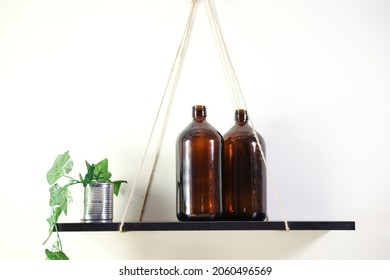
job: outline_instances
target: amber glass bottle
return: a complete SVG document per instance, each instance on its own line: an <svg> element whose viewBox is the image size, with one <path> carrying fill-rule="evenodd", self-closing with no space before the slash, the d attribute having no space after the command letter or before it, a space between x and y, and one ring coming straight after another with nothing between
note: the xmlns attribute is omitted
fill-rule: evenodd
<svg viewBox="0 0 390 280"><path fill-rule="evenodd" d="M177 217L179 221L214 220L222 219L222 169L223 139L221 134L206 121L206 106L198 105L192 107L193 120L178 136L176 145L177 149L176 154L177 201Z"/></svg>
<svg viewBox="0 0 390 280"><path fill-rule="evenodd" d="M248 123L248 115L246 110L242 109L235 110L235 124L224 136L223 191L223 205L224 219L229 220L265 220L266 216L266 169L252 128ZM262 149L265 156L265 142L261 135L257 133Z"/></svg>

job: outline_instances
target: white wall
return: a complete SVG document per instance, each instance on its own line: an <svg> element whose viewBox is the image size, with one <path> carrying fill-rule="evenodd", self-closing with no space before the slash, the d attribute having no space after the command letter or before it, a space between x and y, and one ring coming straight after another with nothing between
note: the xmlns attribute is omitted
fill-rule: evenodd
<svg viewBox="0 0 390 280"><path fill-rule="evenodd" d="M187 232L61 233L64 249L71 259L386 259L390 257L390 203L390 109L390 2L377 0L300 1L214 0L223 33L252 117L257 129L266 140L268 161L289 220L356 220L356 231L282 232ZM0 259L44 259L44 246L40 246L46 237L49 193L45 175L57 155L69 150L75 162L74 175L84 171L84 159L93 163L108 156L114 179L124 178L129 181L115 202L115 221L120 220L136 174L185 24L191 0L95 1L20 1L0 0L0 166L2 181L0 200L1 220ZM223 134L233 123L233 109L204 0L199 5L191 39L162 149L161 157L146 209L145 220L175 221L175 138L191 120L191 105L207 104L210 122ZM79 221L81 208L81 188L73 188L74 201L63 221ZM269 190L269 214L271 220L280 220L281 216L271 190ZM139 188L145 181L148 173L144 171ZM127 221L135 219L130 211Z"/></svg>

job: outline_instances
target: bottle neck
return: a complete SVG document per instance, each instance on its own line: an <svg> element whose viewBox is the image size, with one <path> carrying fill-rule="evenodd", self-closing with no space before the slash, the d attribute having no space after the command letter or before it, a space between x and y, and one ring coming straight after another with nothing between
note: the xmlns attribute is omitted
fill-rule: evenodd
<svg viewBox="0 0 390 280"><path fill-rule="evenodd" d="M203 105L196 105L192 107L192 112L193 120L197 122L201 122L206 120L207 114L206 107Z"/></svg>
<svg viewBox="0 0 390 280"><path fill-rule="evenodd" d="M247 110L243 109L237 109L235 112L235 120L237 124L242 125L247 124L249 119L248 117Z"/></svg>

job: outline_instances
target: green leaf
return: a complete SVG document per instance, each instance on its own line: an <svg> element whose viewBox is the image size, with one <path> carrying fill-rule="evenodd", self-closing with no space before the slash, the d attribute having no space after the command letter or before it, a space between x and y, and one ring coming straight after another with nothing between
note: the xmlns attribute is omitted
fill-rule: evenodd
<svg viewBox="0 0 390 280"><path fill-rule="evenodd" d="M53 231L55 226L58 221L60 214L61 216L62 210L60 207L57 207L53 209L50 217L48 219L47 217L47 222L48 222L50 226L49 231L50 235Z"/></svg>
<svg viewBox="0 0 390 280"><path fill-rule="evenodd" d="M108 170L108 159L106 158L95 165L95 167L93 175L93 180L95 180L97 182L108 182L111 177L111 173Z"/></svg>
<svg viewBox="0 0 390 280"><path fill-rule="evenodd" d="M66 255L66 254L61 251L51 251L47 249L46 248L45 252L48 260L69 260L69 259Z"/></svg>
<svg viewBox="0 0 390 280"><path fill-rule="evenodd" d="M123 180L118 180L120 181L116 181L112 182L114 183L114 193L117 197L118 196L121 184L123 183L127 183L127 181Z"/></svg>
<svg viewBox="0 0 390 280"><path fill-rule="evenodd" d="M87 175L86 173L85 178L83 182L83 186L85 187L92 182L94 174L95 169L95 165L94 164L90 165L86 160L87 171Z"/></svg>
<svg viewBox="0 0 390 280"><path fill-rule="evenodd" d="M63 212L67 215L68 204L72 202L72 198L71 193L68 187L79 182L72 179L68 184L62 187L56 183L49 189L50 195L49 205L50 205L52 210L51 215L47 220L49 224L49 235L43 244L45 244L52 234L60 216Z"/></svg>
<svg viewBox="0 0 390 280"><path fill-rule="evenodd" d="M71 192L68 188L72 183L67 184L66 186L62 187L56 183L49 189L50 195L50 199L49 203L52 208L59 207L61 211L63 211L67 216L67 212L68 204L72 202Z"/></svg>
<svg viewBox="0 0 390 280"><path fill-rule="evenodd" d="M82 183L84 186L84 179L82 175L81 176L81 172L79 175L80 183Z"/></svg>
<svg viewBox="0 0 390 280"><path fill-rule="evenodd" d="M47 173L47 180L50 185L54 184L58 179L67 174L72 170L73 166L73 162L69 154L69 150L63 154L58 156L57 157L52 167Z"/></svg>

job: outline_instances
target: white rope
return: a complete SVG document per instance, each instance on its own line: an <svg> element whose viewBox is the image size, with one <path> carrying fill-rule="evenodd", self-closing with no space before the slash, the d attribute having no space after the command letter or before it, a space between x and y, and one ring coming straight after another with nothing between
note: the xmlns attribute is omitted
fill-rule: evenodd
<svg viewBox="0 0 390 280"><path fill-rule="evenodd" d="M132 186L132 189L127 202L125 210L122 217L120 226L119 230L123 232L124 223L125 217L134 194L135 189L146 158L147 152L150 146L151 140L153 136L161 111L166 95L171 84L172 77L175 75L174 79L174 83L172 89L168 107L165 116L163 127L159 138L158 147L155 155L154 160L152 171L150 176L148 185L140 216L140 221L142 220L144 209L146 202L148 191L152 181L159 156L168 120L171 107L179 78L180 71L183 63L185 50L187 46L192 25L196 6L197 0L192 0L191 4L192 4L190 13L186 24L184 33L181 42L177 51L173 66L172 66L166 87L159 106L147 144L146 148L141 161L139 168Z"/></svg>
<svg viewBox="0 0 390 280"><path fill-rule="evenodd" d="M197 0L191 0L191 9L184 32L181 42L179 46L173 66L172 66L168 81L157 113L154 122L148 141L147 146L133 184L131 192L121 221L120 230L122 233L123 229L125 216L131 201L134 194L135 188L145 161L146 155L150 145L167 93L173 77L173 83L167 110L165 116L163 126L159 138L157 150L155 154L152 170L149 179L145 197L140 216L140 221L142 221L144 211L150 187L153 180L163 141L174 97L179 79L182 66L184 60L184 56L188 43L190 37L190 33L194 17ZM223 61L231 92L233 98L233 102L236 109L240 108L237 91L241 98L245 108L247 109L247 105L229 54L217 18L215 11L211 3L211 0L208 0L208 8L214 30L216 32L219 49L222 55ZM249 122L251 126L260 150L261 157L264 162L269 179L279 208L284 220L286 230L288 231L289 228L284 209L281 203L279 195L263 151L260 141L258 137L252 120L249 117Z"/></svg>
<svg viewBox="0 0 390 280"><path fill-rule="evenodd" d="M209 2L208 8L209 18L211 19L211 23L214 28L214 30L216 33L217 40L217 45L219 48L220 54L222 57L222 62L224 67L223 67L227 82L229 86L229 94L230 96L235 109L241 108L239 105L235 88L234 78L232 76L231 67L229 67L229 63L228 62L229 58L226 57L226 52L224 51L223 42L221 42L217 27L214 26L218 25L218 23L216 19L216 16L213 9L210 8L210 4Z"/></svg>
<svg viewBox="0 0 390 280"><path fill-rule="evenodd" d="M168 106L165 116L162 130L159 139L157 150L154 161L152 170L149 179L146 193L145 198L141 212L140 221L142 221L143 217L144 210L147 202L148 194L151 185L153 181L154 176L160 153L163 141L171 110L172 105L176 91L182 67L184 59L185 51L187 47L190 36L190 33L194 17L195 7L197 0L191 0L192 7L183 36L182 40L179 47L171 72L165 91L167 91L172 79L173 70L176 68L175 76L174 76L172 88Z"/></svg>
<svg viewBox="0 0 390 280"><path fill-rule="evenodd" d="M242 100L244 107L248 112L246 101L240 86L234 67L227 49L226 44L219 25L215 11L211 2L211 0L207 0L208 4L209 13L211 17L214 29L216 33L224 61L224 65L229 67L228 72L233 81L231 86L237 90L233 92L238 92ZM286 231L290 230L287 220L287 217L283 206L282 205L279 194L268 164L254 125L252 120L253 119L249 118L249 122L252 128L252 131L254 135L260 151L261 157L264 162L266 169L267 175L270 181L271 186L273 190L279 209L284 221ZM237 99L238 98L234 98L235 104L238 110L239 105Z"/></svg>

